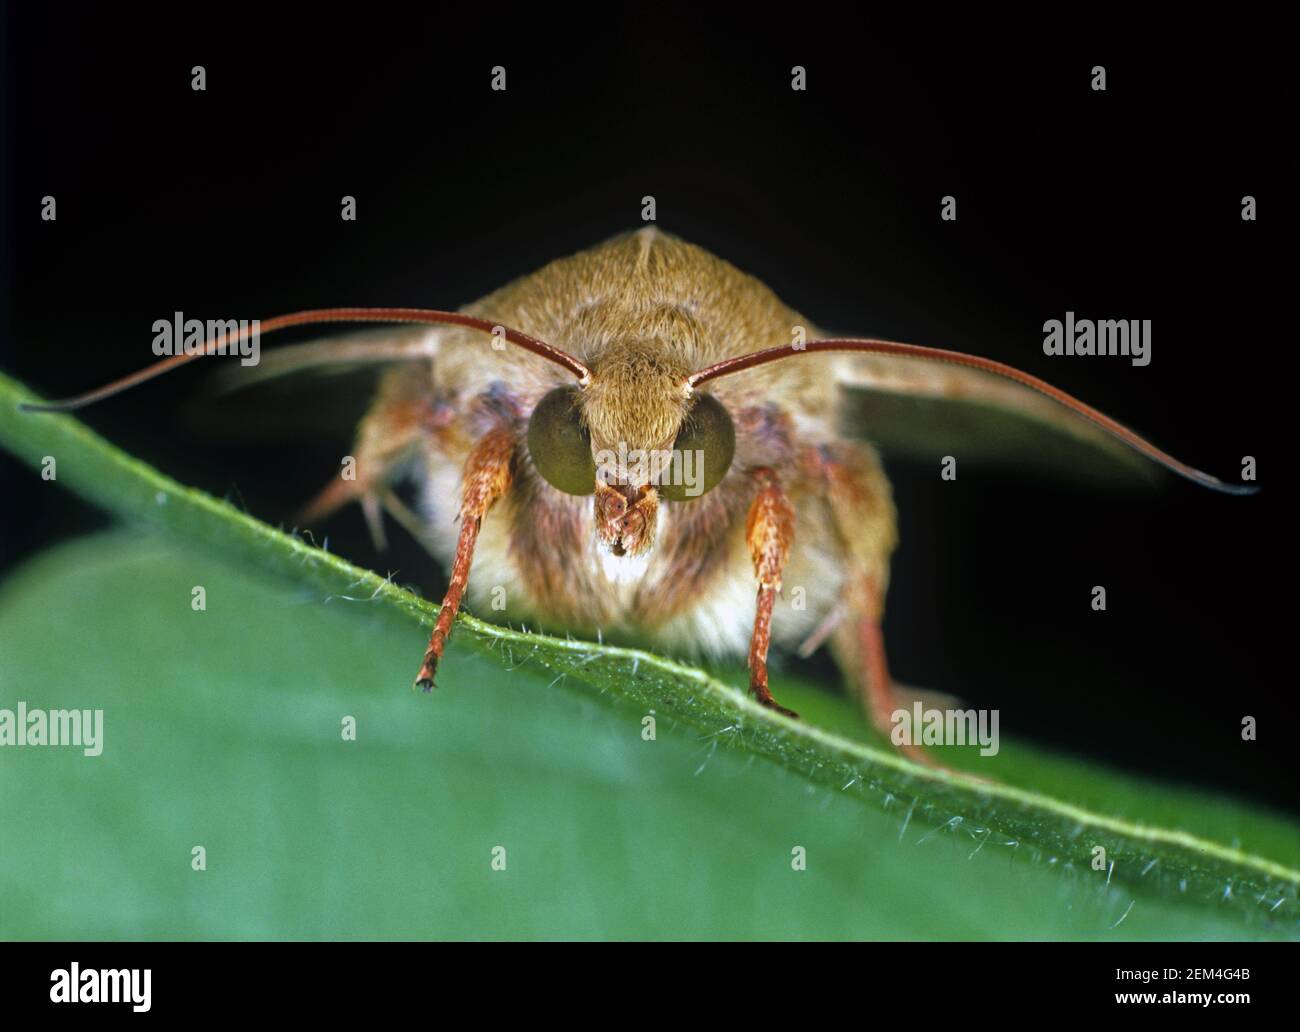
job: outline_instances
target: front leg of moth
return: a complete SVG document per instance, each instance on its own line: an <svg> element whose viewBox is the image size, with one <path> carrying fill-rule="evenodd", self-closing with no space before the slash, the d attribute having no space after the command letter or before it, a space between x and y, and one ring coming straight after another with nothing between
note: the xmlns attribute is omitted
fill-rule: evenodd
<svg viewBox="0 0 1300 1032"><path fill-rule="evenodd" d="M754 473L760 489L749 510L746 527L746 536L758 582L756 612L749 653L750 690L760 704L796 719L798 714L778 704L771 693L768 682L767 657L771 635L771 625L774 601L781 588L781 576L788 558L795 525L795 512L772 470L760 469Z"/></svg>
<svg viewBox="0 0 1300 1032"><path fill-rule="evenodd" d="M462 484L462 499L459 516L461 526L449 582L415 685L425 691L432 691L438 663L442 656L467 584L473 553L483 518L494 502L508 490L512 477L512 463L516 448L516 437L503 427L486 433L475 446L466 463Z"/></svg>

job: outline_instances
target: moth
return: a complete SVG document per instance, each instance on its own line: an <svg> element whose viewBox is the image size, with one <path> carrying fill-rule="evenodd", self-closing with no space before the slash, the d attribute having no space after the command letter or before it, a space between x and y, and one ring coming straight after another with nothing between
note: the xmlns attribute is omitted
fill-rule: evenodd
<svg viewBox="0 0 1300 1032"><path fill-rule="evenodd" d="M825 643L869 718L886 735L901 697L891 679L880 626L897 537L897 516L878 448L940 426L955 414L960 448L1019 450L1038 432L1100 454L1152 462L1214 490L1243 495L1254 487L1227 483L1184 464L1101 412L1029 374L992 360L932 347L827 335L779 300L764 284L704 250L651 226L549 264L455 313L417 309L323 309L262 321L261 332L320 323L382 322L390 327L279 349L249 373L253 382L302 370L389 363L355 440L356 479L335 478L305 510L304 524L314 525L345 504L361 503L374 529L387 511L449 568L450 580L414 683L430 691L462 603L485 608L503 593L505 620L582 635L629 639L678 656L747 657L750 691L759 704L794 718L770 690L767 655L773 645L807 654ZM176 355L97 391L41 408L70 410L150 378L194 356ZM846 426L846 407L853 397L874 399L876 416ZM981 430L987 419L1009 421L1018 431L991 438ZM889 413L890 398L920 405L904 419ZM396 491L413 480L420 500L414 512Z"/></svg>

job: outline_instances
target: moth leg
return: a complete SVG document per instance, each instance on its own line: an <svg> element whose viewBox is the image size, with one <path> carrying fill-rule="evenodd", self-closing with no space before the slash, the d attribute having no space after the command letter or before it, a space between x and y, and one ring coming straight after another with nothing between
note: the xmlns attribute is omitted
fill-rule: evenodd
<svg viewBox="0 0 1300 1032"><path fill-rule="evenodd" d="M382 552L387 551L387 540L382 517L385 507L380 498L378 493L372 491L361 496L360 501L363 514L372 543L377 551Z"/></svg>
<svg viewBox="0 0 1300 1032"><path fill-rule="evenodd" d="M311 524L323 520L345 505L355 501L360 502L372 540L379 551L386 547L380 508L390 508L386 500L394 475L427 434L432 417L431 388L427 376L414 375L408 366L390 371L382 380L375 400L361 422L353 448L354 462L350 466L351 477L336 476L298 514L299 524Z"/></svg>
<svg viewBox="0 0 1300 1032"><path fill-rule="evenodd" d="M387 539L383 528L380 492L386 485L387 465L366 463L365 468L369 475L363 475L358 468L355 479L345 479L341 476L332 480L299 511L296 520L300 526L312 525L324 520L344 506L355 501L360 503L370 538L377 551L387 551Z"/></svg>
<svg viewBox="0 0 1300 1032"><path fill-rule="evenodd" d="M760 489L749 510L746 526L746 536L758 582L756 612L748 659L750 675L750 690L760 704L796 719L798 714L776 703L768 683L767 656L770 642L772 613L775 598L781 588L781 576L789 555L795 521L795 511L772 470L762 469L755 472Z"/></svg>
<svg viewBox="0 0 1300 1032"><path fill-rule="evenodd" d="M483 517L498 498L508 490L512 479L512 462L516 447L515 436L508 430L500 427L489 432L478 441L467 460L463 477L462 498L459 516L461 525L449 583L414 686L428 692L433 689L437 665L442 656L467 584L473 553Z"/></svg>
<svg viewBox="0 0 1300 1032"><path fill-rule="evenodd" d="M903 699L889 672L881 624L891 554L896 543L896 517L888 482L874 452L864 445L833 445L817 449L811 463L819 476L845 555L847 574L842 599L828 620L831 647L837 663L851 682L864 713L879 731L888 736L893 728L892 715ZM907 744L900 749L912 759L934 766L939 766L922 747ZM814 643L827 633L821 626L813 634Z"/></svg>
<svg viewBox="0 0 1300 1032"><path fill-rule="evenodd" d="M376 494L377 504L414 539L422 545L432 554L435 550L423 521L395 492L392 488L385 486Z"/></svg>
<svg viewBox="0 0 1300 1032"><path fill-rule="evenodd" d="M355 480L336 479L329 483L300 510L296 518L299 525L314 524L327 518L345 505L355 501L360 503L370 538L376 550L382 552L387 550L387 540L382 520L382 500L379 493L384 481L377 483L369 476L363 481L359 475Z"/></svg>
<svg viewBox="0 0 1300 1032"><path fill-rule="evenodd" d="M851 619L845 621L831 643L841 667L852 672L862 706L877 731L890 738L894 728L893 712L909 708L917 699L931 705L954 706L958 700L937 691L903 688L889 674L889 665L885 657L885 640L880 628L880 617L885 597L872 577L867 576L860 579L852 590L854 601L850 603ZM967 779L993 784L993 780L951 767L935 758L928 749L915 741L898 746L898 751L917 763L947 773L959 773Z"/></svg>
<svg viewBox="0 0 1300 1032"><path fill-rule="evenodd" d="M907 708L915 697L932 695L900 687L893 681L888 666L881 622L883 594L875 577L863 574L848 589L849 616L837 629L832 639L832 645L837 661L853 681L860 703L875 728L889 738L894 727L893 713L898 709ZM934 757L924 746L914 742L897 746L910 759L934 769L958 773ZM936 694L934 698L950 698Z"/></svg>
<svg viewBox="0 0 1300 1032"><path fill-rule="evenodd" d="M855 655L859 672L855 680L859 701L874 726L888 736L893 726L892 716L898 702L887 661L881 624L883 597L873 576L860 574L857 580L849 589L850 619L837 635L837 639L850 639L845 650ZM908 752L911 747L904 746L903 751Z"/></svg>
<svg viewBox="0 0 1300 1032"><path fill-rule="evenodd" d="M843 603L837 603L827 615L798 647L797 654L802 658L808 658L821 647L845 617L846 611Z"/></svg>

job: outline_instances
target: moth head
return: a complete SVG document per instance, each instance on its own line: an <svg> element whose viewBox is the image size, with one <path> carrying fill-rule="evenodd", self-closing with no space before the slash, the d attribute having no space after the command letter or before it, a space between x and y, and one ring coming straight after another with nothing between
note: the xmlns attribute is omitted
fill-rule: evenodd
<svg viewBox="0 0 1300 1032"><path fill-rule="evenodd" d="M725 405L710 393L683 394L680 377L665 381L660 392L638 391L625 398L597 374L587 388L569 385L552 388L536 404L528 422L528 448L537 472L556 489L572 495L594 495L597 538L615 555L640 555L653 545L659 500L688 503L714 489L730 468L735 448L735 429Z"/></svg>

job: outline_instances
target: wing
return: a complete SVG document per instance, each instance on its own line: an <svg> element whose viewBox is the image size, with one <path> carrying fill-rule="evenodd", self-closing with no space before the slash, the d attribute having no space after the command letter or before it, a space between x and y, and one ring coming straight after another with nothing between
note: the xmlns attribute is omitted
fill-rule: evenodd
<svg viewBox="0 0 1300 1032"><path fill-rule="evenodd" d="M836 356L835 375L840 387L840 426L843 433L869 440L887 455L927 462L952 454L961 465L967 462L1021 469L1029 473L1096 483L1149 483L1155 481L1159 467L1123 441L1054 399L1021 384L976 369L889 355L848 353Z"/></svg>
<svg viewBox="0 0 1300 1032"><path fill-rule="evenodd" d="M952 455L1097 483L1148 480L1161 467L1209 488L1231 494L1255 493L1255 485L1225 482L1180 461L1114 419L1035 376L993 360L940 349L877 341L828 340L808 343L808 349L836 351L835 374L839 384L846 430L876 442L885 452L925 457Z"/></svg>
<svg viewBox="0 0 1300 1032"><path fill-rule="evenodd" d="M950 350L876 339L831 338L805 341L726 358L685 378L688 391L707 382L779 361L807 361L806 356L833 353L832 373L858 433L881 444L886 449L935 454L936 446L955 456L961 451L979 458L996 458L1063 472L1096 468L1089 453L1118 470L1131 468L1124 450L1210 489L1231 494L1251 494L1259 490L1252 484L1226 482L1186 464L1102 412L1036 376L997 361Z"/></svg>
<svg viewBox="0 0 1300 1032"><path fill-rule="evenodd" d="M198 434L219 434L228 441L264 442L343 438L352 432L373 403L382 374L393 365L424 363L426 367L436 352L441 331L427 327L400 326L336 335L262 352L258 365L245 367L235 362L224 363L206 380L206 389L190 399L184 409L186 424ZM304 381L282 381L305 373Z"/></svg>
<svg viewBox="0 0 1300 1032"><path fill-rule="evenodd" d="M349 372L370 366L433 358L443 331L425 326L402 326L363 331L327 337L270 351L262 355L258 364L253 366L227 365L212 378L217 390L238 390L298 372Z"/></svg>

